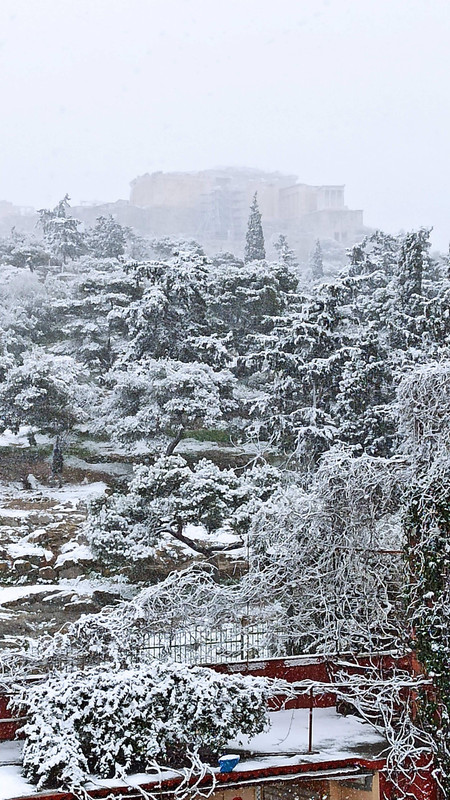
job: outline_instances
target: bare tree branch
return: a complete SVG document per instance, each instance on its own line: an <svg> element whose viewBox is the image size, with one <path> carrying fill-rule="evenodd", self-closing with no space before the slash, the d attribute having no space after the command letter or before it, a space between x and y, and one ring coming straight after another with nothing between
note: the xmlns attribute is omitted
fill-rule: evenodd
<svg viewBox="0 0 450 800"><path fill-rule="evenodd" d="M166 450L165 454L167 457L171 456L174 452L175 449L181 440L184 432L184 426L181 426L176 436L169 444Z"/></svg>
<svg viewBox="0 0 450 800"><path fill-rule="evenodd" d="M168 527L161 528L160 532L168 533L182 543L188 546L195 551L207 557L212 556L220 552L229 552L244 547L244 541L240 540L239 541L224 545L204 545L184 535L182 532L183 525L181 521L178 521L176 528Z"/></svg>

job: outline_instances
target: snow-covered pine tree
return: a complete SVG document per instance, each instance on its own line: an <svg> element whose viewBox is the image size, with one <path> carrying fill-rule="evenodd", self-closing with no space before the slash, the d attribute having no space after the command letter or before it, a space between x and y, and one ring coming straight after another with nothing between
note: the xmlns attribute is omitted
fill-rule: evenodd
<svg viewBox="0 0 450 800"><path fill-rule="evenodd" d="M224 428L226 422L239 410L234 394L236 380L229 370L214 370L208 365L194 361L187 363L172 359L162 359L143 358L138 362L129 362L126 369L119 368L109 373L108 383L112 390L105 400L100 428L111 433L112 437L130 442L142 439L152 439L156 436L169 436L171 441L180 429L195 430L202 428ZM118 418L122 421L118 429L117 422Z"/></svg>
<svg viewBox="0 0 450 800"><path fill-rule="evenodd" d="M38 223L41 227L43 231L45 240L49 247L65 264L68 258L74 259L80 256L84 249L84 238L78 229L80 221L66 215L69 207L69 197L67 193L53 210L41 209L38 211L39 217Z"/></svg>
<svg viewBox="0 0 450 800"><path fill-rule="evenodd" d="M246 236L246 244L244 258L246 263L256 260L264 260L266 256L263 230L261 220L261 214L259 210L257 199L257 192L255 192L250 210L248 225Z"/></svg>
<svg viewBox="0 0 450 800"><path fill-rule="evenodd" d="M118 258L124 254L127 235L127 230L115 220L111 214L107 217L101 216L97 218L95 226L89 231L88 240L89 249L96 258Z"/></svg>
<svg viewBox="0 0 450 800"><path fill-rule="evenodd" d="M368 275L380 271L390 278L396 273L400 248L402 243L401 238L376 230L375 232L364 238L362 242L355 245L350 251L349 276Z"/></svg>
<svg viewBox="0 0 450 800"><path fill-rule="evenodd" d="M48 265L51 259L50 253L44 248L43 244L34 237L17 230L13 226L9 236L0 240L0 259L1 263L22 268L28 268L33 272L37 267Z"/></svg>
<svg viewBox="0 0 450 800"><path fill-rule="evenodd" d="M198 338L216 332L217 326L213 324L212 329L206 316L209 272L209 266L206 257L193 251L181 251L166 261L152 261L130 266L137 283L143 282L144 294L137 302L129 304L123 313L124 321L128 329L130 342L130 357L139 359L146 355L156 358L173 358L191 362L196 360Z"/></svg>
<svg viewBox="0 0 450 800"><path fill-rule="evenodd" d="M290 269L296 269L299 265L294 252L289 246L287 238L284 234L280 234L273 244L274 247L278 255L279 262Z"/></svg>
<svg viewBox="0 0 450 800"><path fill-rule="evenodd" d="M84 409L88 404L89 390L84 383L85 374L81 365L69 356L54 356L45 352L43 348L35 347L23 355L21 364L14 364L7 370L3 381L0 385L0 432L7 428L17 433L21 425L27 425L39 432L57 435L69 429L77 422L84 418ZM33 432L29 432L29 438L33 438Z"/></svg>
<svg viewBox="0 0 450 800"><path fill-rule="evenodd" d="M151 467L142 466L137 468L126 494L114 493L91 509L85 530L90 545L94 552L109 569L125 571L135 579L148 581L157 566L161 574L165 570L164 557L170 566L176 541L207 557L225 551L237 550L243 546L244 538L256 509L270 497L280 479L277 469L266 465L249 470L239 477L233 469L221 469L210 461L202 459L192 469L180 455L160 457ZM193 557L180 547L177 556L178 564ZM199 541L189 529L193 526L204 530L203 538ZM219 538L225 532L228 540L225 544Z"/></svg>

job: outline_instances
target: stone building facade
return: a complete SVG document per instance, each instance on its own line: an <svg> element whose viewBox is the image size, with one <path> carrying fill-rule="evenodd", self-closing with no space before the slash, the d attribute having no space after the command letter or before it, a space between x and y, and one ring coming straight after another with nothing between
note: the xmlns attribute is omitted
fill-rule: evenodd
<svg viewBox="0 0 450 800"><path fill-rule="evenodd" d="M182 235L197 238L202 242L213 242L220 246L228 242L233 248L244 240L252 196L257 192L266 238L278 233L286 233L296 248L310 250L316 239L330 239L349 246L365 234L362 211L347 209L344 198L344 185L312 186L298 182L297 176L256 170L227 168L196 172L151 173L137 177L131 184L130 205L147 211L149 224L154 235Z"/></svg>

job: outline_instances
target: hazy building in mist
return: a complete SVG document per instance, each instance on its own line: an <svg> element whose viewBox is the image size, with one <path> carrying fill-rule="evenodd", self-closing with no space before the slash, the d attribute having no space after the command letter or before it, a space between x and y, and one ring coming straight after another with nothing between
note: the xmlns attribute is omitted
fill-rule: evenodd
<svg viewBox="0 0 450 800"><path fill-rule="evenodd" d="M258 205L261 212L268 258L276 257L271 245L271 240L282 232L302 262L306 263L317 239L323 244L330 260L336 259L336 265L345 258L345 249L363 238L368 229L363 226L363 211L348 209L345 204L344 185L329 185L315 186L299 183L296 175L245 168L223 168L192 172L157 172L140 176L132 180L130 199L103 203L85 203L72 207L70 213L88 226L94 225L97 218L111 214L120 224L131 227L144 236L154 237L171 236L197 239L210 253L228 249L238 255L243 254L249 212L254 193L258 192ZM34 209L17 207L3 200L0 204L0 235L8 235L13 226L20 231L35 232L37 219Z"/></svg>
<svg viewBox="0 0 450 800"><path fill-rule="evenodd" d="M234 248L243 242L250 206L254 192L258 191L258 202L262 215L266 237L279 232L286 233L296 248L304 253L310 250L315 239L330 239L349 246L364 235L363 211L347 209L344 199L344 185L312 186L298 182L297 176L246 169L225 168L194 172L152 173L137 177L131 184L130 204L147 212L151 232L157 235L179 234L196 237L201 241L214 242L218 247L228 242Z"/></svg>
<svg viewBox="0 0 450 800"><path fill-rule="evenodd" d="M36 216L35 211L32 207L22 206L17 206L10 202L2 200L0 203L0 236L8 236L14 227L19 231L23 231L32 232L36 223Z"/></svg>

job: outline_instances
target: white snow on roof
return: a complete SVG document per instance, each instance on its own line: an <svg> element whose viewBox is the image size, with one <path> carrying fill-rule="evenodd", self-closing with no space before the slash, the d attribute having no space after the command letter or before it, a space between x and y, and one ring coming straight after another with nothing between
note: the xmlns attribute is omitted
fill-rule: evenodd
<svg viewBox="0 0 450 800"><path fill-rule="evenodd" d="M0 766L0 800L8 800L36 793L36 787L26 781L20 773L20 767L16 766Z"/></svg>
<svg viewBox="0 0 450 800"><path fill-rule="evenodd" d="M26 781L21 774L22 748L23 746L21 742L7 742L0 742L0 800L7 800L36 792L36 787Z"/></svg>
<svg viewBox="0 0 450 800"><path fill-rule="evenodd" d="M370 726L355 716L350 715L346 716L338 715L333 707L313 710L313 753L308 755L309 723L309 709L297 709L274 712L269 712L270 728L265 732L251 738L245 736L232 740L227 745L233 749L240 748L256 755L279 755L300 754L303 760L321 760L325 757L331 759L353 757L356 752L361 754L364 749L375 747L381 751L387 744L383 737Z"/></svg>

